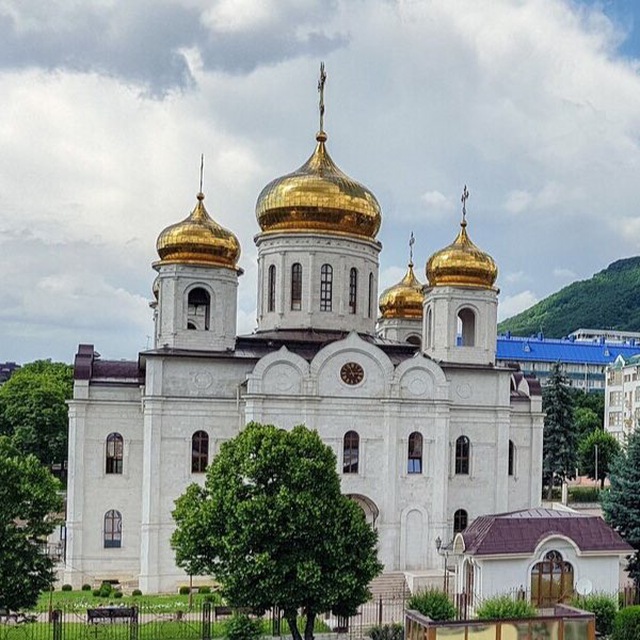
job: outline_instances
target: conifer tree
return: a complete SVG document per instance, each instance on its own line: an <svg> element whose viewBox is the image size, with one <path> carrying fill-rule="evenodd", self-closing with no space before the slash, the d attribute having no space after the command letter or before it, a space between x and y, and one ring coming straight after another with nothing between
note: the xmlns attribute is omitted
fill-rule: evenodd
<svg viewBox="0 0 640 640"><path fill-rule="evenodd" d="M627 439L626 450L615 458L610 469L610 490L602 494L602 503L605 520L619 532L621 536L637 551L629 559L627 567L630 577L634 580L636 587L640 587L640 436L640 432L637 428Z"/></svg>
<svg viewBox="0 0 640 640"><path fill-rule="evenodd" d="M555 363L552 367L548 381L543 390L543 409L546 414L544 422L543 457L543 482L548 488L548 499L552 498L553 485L575 476L577 445L576 431L573 416L573 399L565 377L562 372L560 363Z"/></svg>

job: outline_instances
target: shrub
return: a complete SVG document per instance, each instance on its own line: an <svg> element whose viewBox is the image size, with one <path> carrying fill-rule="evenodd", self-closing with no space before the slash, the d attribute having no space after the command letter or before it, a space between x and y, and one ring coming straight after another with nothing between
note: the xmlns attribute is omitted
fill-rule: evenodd
<svg viewBox="0 0 640 640"><path fill-rule="evenodd" d="M61 591L65 591L65 592L73 590L72 585L68 584L63 584L61 588Z"/></svg>
<svg viewBox="0 0 640 640"><path fill-rule="evenodd" d="M598 487L570 487L568 493L569 502L580 503L598 503L600 500L600 491Z"/></svg>
<svg viewBox="0 0 640 640"><path fill-rule="evenodd" d="M115 598L122 598L123 596L123 595L122 591L116 590L114 590L111 595Z"/></svg>
<svg viewBox="0 0 640 640"><path fill-rule="evenodd" d="M94 589L92 592L93 596L96 597L100 597L101 595L101 590L99 589Z"/></svg>
<svg viewBox="0 0 640 640"><path fill-rule="evenodd" d="M106 598L111 596L113 589L113 588L111 584L107 582L103 582L98 590L99 592L98 596Z"/></svg>
<svg viewBox="0 0 640 640"><path fill-rule="evenodd" d="M572 599L571 604L573 606L595 614L596 631L600 634L607 636L612 633L615 619L618 608L617 597L598 593L584 596L578 596Z"/></svg>
<svg viewBox="0 0 640 640"><path fill-rule="evenodd" d="M82 585L81 590L84 591L91 591L92 589L91 585L86 583Z"/></svg>
<svg viewBox="0 0 640 640"><path fill-rule="evenodd" d="M487 599L476 611L477 618L481 620L496 619L518 619L535 617L537 614L537 610L532 604L525 600L514 600L510 595L504 595Z"/></svg>
<svg viewBox="0 0 640 640"><path fill-rule="evenodd" d="M179 594L182 595L188 595L190 592L190 587L186 586L181 586L179 589Z"/></svg>
<svg viewBox="0 0 640 640"><path fill-rule="evenodd" d="M366 635L373 640L404 640L404 628L402 624L398 623L391 623L393 624L377 625L371 628Z"/></svg>
<svg viewBox="0 0 640 640"><path fill-rule="evenodd" d="M433 588L419 591L410 598L406 608L415 610L435 621L440 621L451 620L456 617L457 611L447 594L440 590Z"/></svg>
<svg viewBox="0 0 640 640"><path fill-rule="evenodd" d="M215 597L211 594L209 594L204 596L203 601L204 602L213 604L215 601Z"/></svg>
<svg viewBox="0 0 640 640"><path fill-rule="evenodd" d="M134 589L132 592L132 596L142 596L142 591L139 589Z"/></svg>
<svg viewBox="0 0 640 640"><path fill-rule="evenodd" d="M246 615L236 613L228 620L225 626L224 636L229 640L258 640L262 635L262 625L260 620L253 620Z"/></svg>
<svg viewBox="0 0 640 640"><path fill-rule="evenodd" d="M201 586L200 588L199 586L198 593L201 594L210 594L211 592L211 588L208 586Z"/></svg>
<svg viewBox="0 0 640 640"><path fill-rule="evenodd" d="M632 606L620 610L617 614L614 623L613 632L611 636L611 640L638 640L640 637L640 606Z"/></svg>

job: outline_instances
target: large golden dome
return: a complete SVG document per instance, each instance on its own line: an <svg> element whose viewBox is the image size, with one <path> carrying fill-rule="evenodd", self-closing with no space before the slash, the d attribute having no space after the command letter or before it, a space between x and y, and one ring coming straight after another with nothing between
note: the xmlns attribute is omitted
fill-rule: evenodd
<svg viewBox="0 0 640 640"><path fill-rule="evenodd" d="M371 239L375 238L381 223L381 207L372 192L343 173L336 165L328 154L325 144L327 137L322 128L316 137L317 145L311 157L298 170L270 182L261 192L256 203L256 217L263 232L329 232Z"/></svg>
<svg viewBox="0 0 640 640"><path fill-rule="evenodd" d="M414 273L413 267L413 263L409 261L407 272L400 282L390 287L383 292L379 300L379 308L383 318L422 319L423 311L423 295L422 291L423 285L419 282Z"/></svg>
<svg viewBox="0 0 640 640"><path fill-rule="evenodd" d="M208 266L213 265L237 270L237 262L240 255L240 245L235 235L221 226L210 217L203 203L204 195L201 191L197 196L197 203L194 209L186 219L165 228L158 237L156 246L160 259L159 264L179 263L196 264Z"/></svg>
<svg viewBox="0 0 640 640"><path fill-rule="evenodd" d="M462 286L491 289L496 281L498 270L495 262L490 255L482 251L469 239L466 228L467 224L466 220L463 216L460 231L453 243L433 254L429 259L426 266L426 273L429 286Z"/></svg>

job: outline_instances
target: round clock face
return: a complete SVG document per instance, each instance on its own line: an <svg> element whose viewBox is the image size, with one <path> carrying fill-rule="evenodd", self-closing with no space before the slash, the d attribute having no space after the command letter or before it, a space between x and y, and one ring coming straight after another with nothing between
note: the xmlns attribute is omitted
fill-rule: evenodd
<svg viewBox="0 0 640 640"><path fill-rule="evenodd" d="M353 362L348 362L341 367L340 376L343 382L350 385L355 385L361 383L364 377L364 370L360 364Z"/></svg>

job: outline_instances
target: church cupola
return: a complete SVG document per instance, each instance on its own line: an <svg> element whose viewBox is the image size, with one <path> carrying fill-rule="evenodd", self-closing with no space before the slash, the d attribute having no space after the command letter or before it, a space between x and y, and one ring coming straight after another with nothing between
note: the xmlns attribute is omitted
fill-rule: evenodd
<svg viewBox="0 0 640 640"><path fill-rule="evenodd" d="M498 272L495 262L490 255L480 250L470 239L467 231L466 204L469 194L465 185L462 197L462 219L459 233L451 244L433 254L427 262L426 271L428 283L425 289L423 321L423 351L435 359L447 362L478 364L495 364L497 326L497 290L494 286Z"/></svg>
<svg viewBox="0 0 640 640"><path fill-rule="evenodd" d="M423 286L415 276L413 260L413 245L415 240L412 232L409 243L410 253L407 270L403 278L397 283L385 290L380 297L379 306L381 315L378 321L377 333L383 337L395 340L420 345L421 337L423 310Z"/></svg>
<svg viewBox="0 0 640 640"><path fill-rule="evenodd" d="M238 276L243 272L237 265L240 254L240 245L235 235L223 227L210 217L204 205L204 195L202 191L202 163L201 165L201 186L195 207L185 219L164 229L158 237L156 246L160 260L152 266L159 273L154 283L155 333L155 348L162 347L216 351L233 349L235 345L236 329Z"/></svg>
<svg viewBox="0 0 640 640"><path fill-rule="evenodd" d="M256 204L256 217L262 231L255 237L258 250L258 331L313 329L317 330L352 331L373 334L375 326L378 274L378 255L382 246L376 239L382 220L381 207L372 192L339 169L328 153L324 128L324 90L326 74L322 64L319 87L320 97L320 129L316 136L316 146L310 158L298 169L272 181L261 191Z"/></svg>

